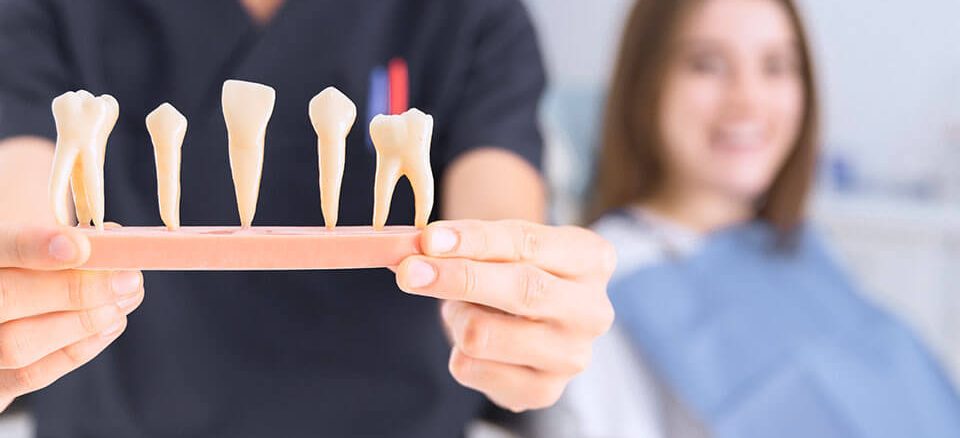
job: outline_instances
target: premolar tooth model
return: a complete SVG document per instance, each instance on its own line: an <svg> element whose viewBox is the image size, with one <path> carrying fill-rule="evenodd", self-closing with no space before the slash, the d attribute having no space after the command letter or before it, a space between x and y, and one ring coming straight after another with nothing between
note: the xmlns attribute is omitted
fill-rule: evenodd
<svg viewBox="0 0 960 438"><path fill-rule="evenodd" d="M429 220L434 200L434 184L430 162L430 148L434 122L432 117L416 109L412 109L401 115L376 116L371 123L370 132L377 154L377 166L374 191L374 210L373 223L374 229L382 230L386 222L396 184L401 176L407 176L413 189L415 197L415 227L424 228Z"/></svg>
<svg viewBox="0 0 960 438"><path fill-rule="evenodd" d="M146 117L146 125L154 146L157 176L158 199L161 219L169 230L176 230L180 228L180 182L181 150L187 127L187 119L169 103L164 103Z"/></svg>
<svg viewBox="0 0 960 438"><path fill-rule="evenodd" d="M223 112L228 132L229 156L242 228L246 229L251 227L255 215L261 179L266 129L275 105L276 94L274 89L265 85L237 80L228 80L223 84L222 100Z"/></svg>
<svg viewBox="0 0 960 438"><path fill-rule="evenodd" d="M58 136L50 183L50 200L56 220L63 225L68 225L69 220L66 203L67 187L71 184L79 225L88 226L92 220L98 230L103 230L104 202L103 172L106 144L119 116L119 105L113 97L108 95L95 96L84 90L68 92L54 99L52 106Z"/></svg>
<svg viewBox="0 0 960 438"><path fill-rule="evenodd" d="M346 138L356 120L357 108L350 99L334 87L329 87L314 97L309 103L309 115L318 138L319 180L321 199L321 207L326 227L331 230L336 226L338 219L339 203L345 160Z"/></svg>

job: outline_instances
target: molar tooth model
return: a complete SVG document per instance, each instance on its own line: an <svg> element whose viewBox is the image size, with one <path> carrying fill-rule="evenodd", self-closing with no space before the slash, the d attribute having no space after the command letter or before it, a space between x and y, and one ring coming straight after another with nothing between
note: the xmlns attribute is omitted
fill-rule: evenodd
<svg viewBox="0 0 960 438"><path fill-rule="evenodd" d="M107 141L119 116L119 105L112 96L106 95L95 97L87 91L82 90L75 92L68 92L53 100L52 109L58 134L49 189L54 215L59 223L66 225L68 220L66 189L71 184L79 226L88 226L92 220L98 230L103 230L104 205L103 168Z"/></svg>
<svg viewBox="0 0 960 438"><path fill-rule="evenodd" d="M96 97L84 90L66 93L54 99L52 107L58 135L50 186L50 199L57 221L68 226L69 219L67 189L71 185L80 229L90 238L91 255L82 270L286 270L368 268L395 266L408 256L419 253L420 230L427 225L434 201L434 185L429 156L434 118L415 109L401 115L377 116L369 128L377 153L373 227L337 227L340 192L346 156L346 139L356 120L357 108L349 98L334 87L326 88L312 99L307 110L317 136L320 198L325 227L253 227L265 150L265 134L276 100L276 92L266 85L230 79L224 83L222 99L224 119L228 130L229 155L241 227L180 227L180 180L181 150L187 131L187 118L169 103L162 104L145 118L155 153L160 217L166 227L124 227L104 229L103 166L107 141L119 116L118 102L108 94ZM409 178L416 197L415 226L384 226L395 186L401 176Z"/></svg>
<svg viewBox="0 0 960 438"><path fill-rule="evenodd" d="M416 109L412 109L401 115L385 116L381 115L374 118L370 127L371 137L377 151L377 166L375 186L374 213L373 225L375 229L383 229L386 222L395 186L401 176L406 176L410 182L415 194L415 225L419 228L425 227L430 215L434 200L434 186L429 154L433 129L433 118Z"/></svg>

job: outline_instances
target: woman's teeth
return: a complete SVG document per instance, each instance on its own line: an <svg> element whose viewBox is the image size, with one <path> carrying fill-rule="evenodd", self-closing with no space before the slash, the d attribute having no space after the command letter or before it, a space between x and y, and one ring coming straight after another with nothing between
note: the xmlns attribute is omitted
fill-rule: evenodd
<svg viewBox="0 0 960 438"><path fill-rule="evenodd" d="M725 149L748 150L756 149L762 147L764 143L764 137L762 127L756 124L739 124L741 125L726 126L717 130L714 136L714 145Z"/></svg>

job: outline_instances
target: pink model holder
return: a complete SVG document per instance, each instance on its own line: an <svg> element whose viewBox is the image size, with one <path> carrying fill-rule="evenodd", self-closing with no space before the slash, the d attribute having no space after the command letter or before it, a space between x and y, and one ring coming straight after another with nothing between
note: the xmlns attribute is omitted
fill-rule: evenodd
<svg viewBox="0 0 960 438"><path fill-rule="evenodd" d="M405 257L421 253L419 242L421 230L414 227L394 226L375 231L372 227L338 227L332 230L321 227L256 227L245 229L235 227L183 227L174 232L162 227L134 227L110 228L100 231L93 228L80 228L90 240L91 256L81 269L94 270L197 271L232 270L298 270L380 268L398 265Z"/></svg>

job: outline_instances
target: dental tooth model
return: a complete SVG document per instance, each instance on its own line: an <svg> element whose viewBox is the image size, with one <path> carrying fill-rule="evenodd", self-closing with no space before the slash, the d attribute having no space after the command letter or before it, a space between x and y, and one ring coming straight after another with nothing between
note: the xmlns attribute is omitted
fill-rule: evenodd
<svg viewBox="0 0 960 438"><path fill-rule="evenodd" d="M74 92L67 92L53 100L52 109L57 129L57 140L50 182L50 200L56 220L63 225L68 225L69 219L66 202L67 188L71 184L79 226L88 226L92 220L97 230L103 230L104 204L103 169L106 144L119 116L119 105L112 96L106 95L95 97L84 89Z"/></svg>
<svg viewBox="0 0 960 438"><path fill-rule="evenodd" d="M309 115L318 138L319 176L319 182L321 195L321 207L325 224L327 229L333 229L336 225L338 220L339 202L345 159L346 138L356 120L357 112L355 104L346 96L334 87L330 87L317 94L309 103Z"/></svg>
<svg viewBox="0 0 960 438"><path fill-rule="evenodd" d="M380 115L373 119L370 126L370 132L377 154L377 167L375 179L373 228L377 230L383 229L387 219L395 186L401 176L407 176L413 189L415 197L415 226L421 229L425 227L429 218L434 200L434 184L430 162L430 150L433 127L433 117L415 109L411 109L403 114L390 116Z"/></svg>
<svg viewBox="0 0 960 438"><path fill-rule="evenodd" d="M181 149L187 127L187 119L169 103L164 103L146 117L146 125L154 146L157 176L158 199L161 218L168 230L176 230L180 228L180 179Z"/></svg>
<svg viewBox="0 0 960 438"><path fill-rule="evenodd" d="M80 270L291 270L373 268L396 266L411 255L420 254L421 230L429 220L434 200L434 182L429 158L434 124L433 117L413 108L402 115L375 116L368 128L378 156L374 192L373 227L359 226L337 227L341 190L346 154L346 139L357 119L357 106L334 86L321 91L309 103L309 116L317 136L320 199L326 230L319 227L253 227L263 166L265 134L275 106L276 92L266 85L229 79L222 86L222 108L228 134L230 164L242 227L206 226L180 226L181 176L181 152L188 125L187 118L167 102L161 105L144 118L156 161L158 204L164 227L129 226L104 229L104 185L103 168L107 141L119 117L119 104L109 94L96 97L86 91L66 92L51 103L58 135L50 182L50 199L57 221L66 226L69 220L67 189L71 185L81 232L88 236L91 254ZM408 178L415 194L415 226L385 227L396 184L403 175ZM92 220L97 230L86 228Z"/></svg>
<svg viewBox="0 0 960 438"><path fill-rule="evenodd" d="M223 84L222 97L223 113L228 132L229 156L242 228L247 229L251 227L256 210L262 170L266 129L274 108L276 95L274 88L260 84L235 80L228 80Z"/></svg>

